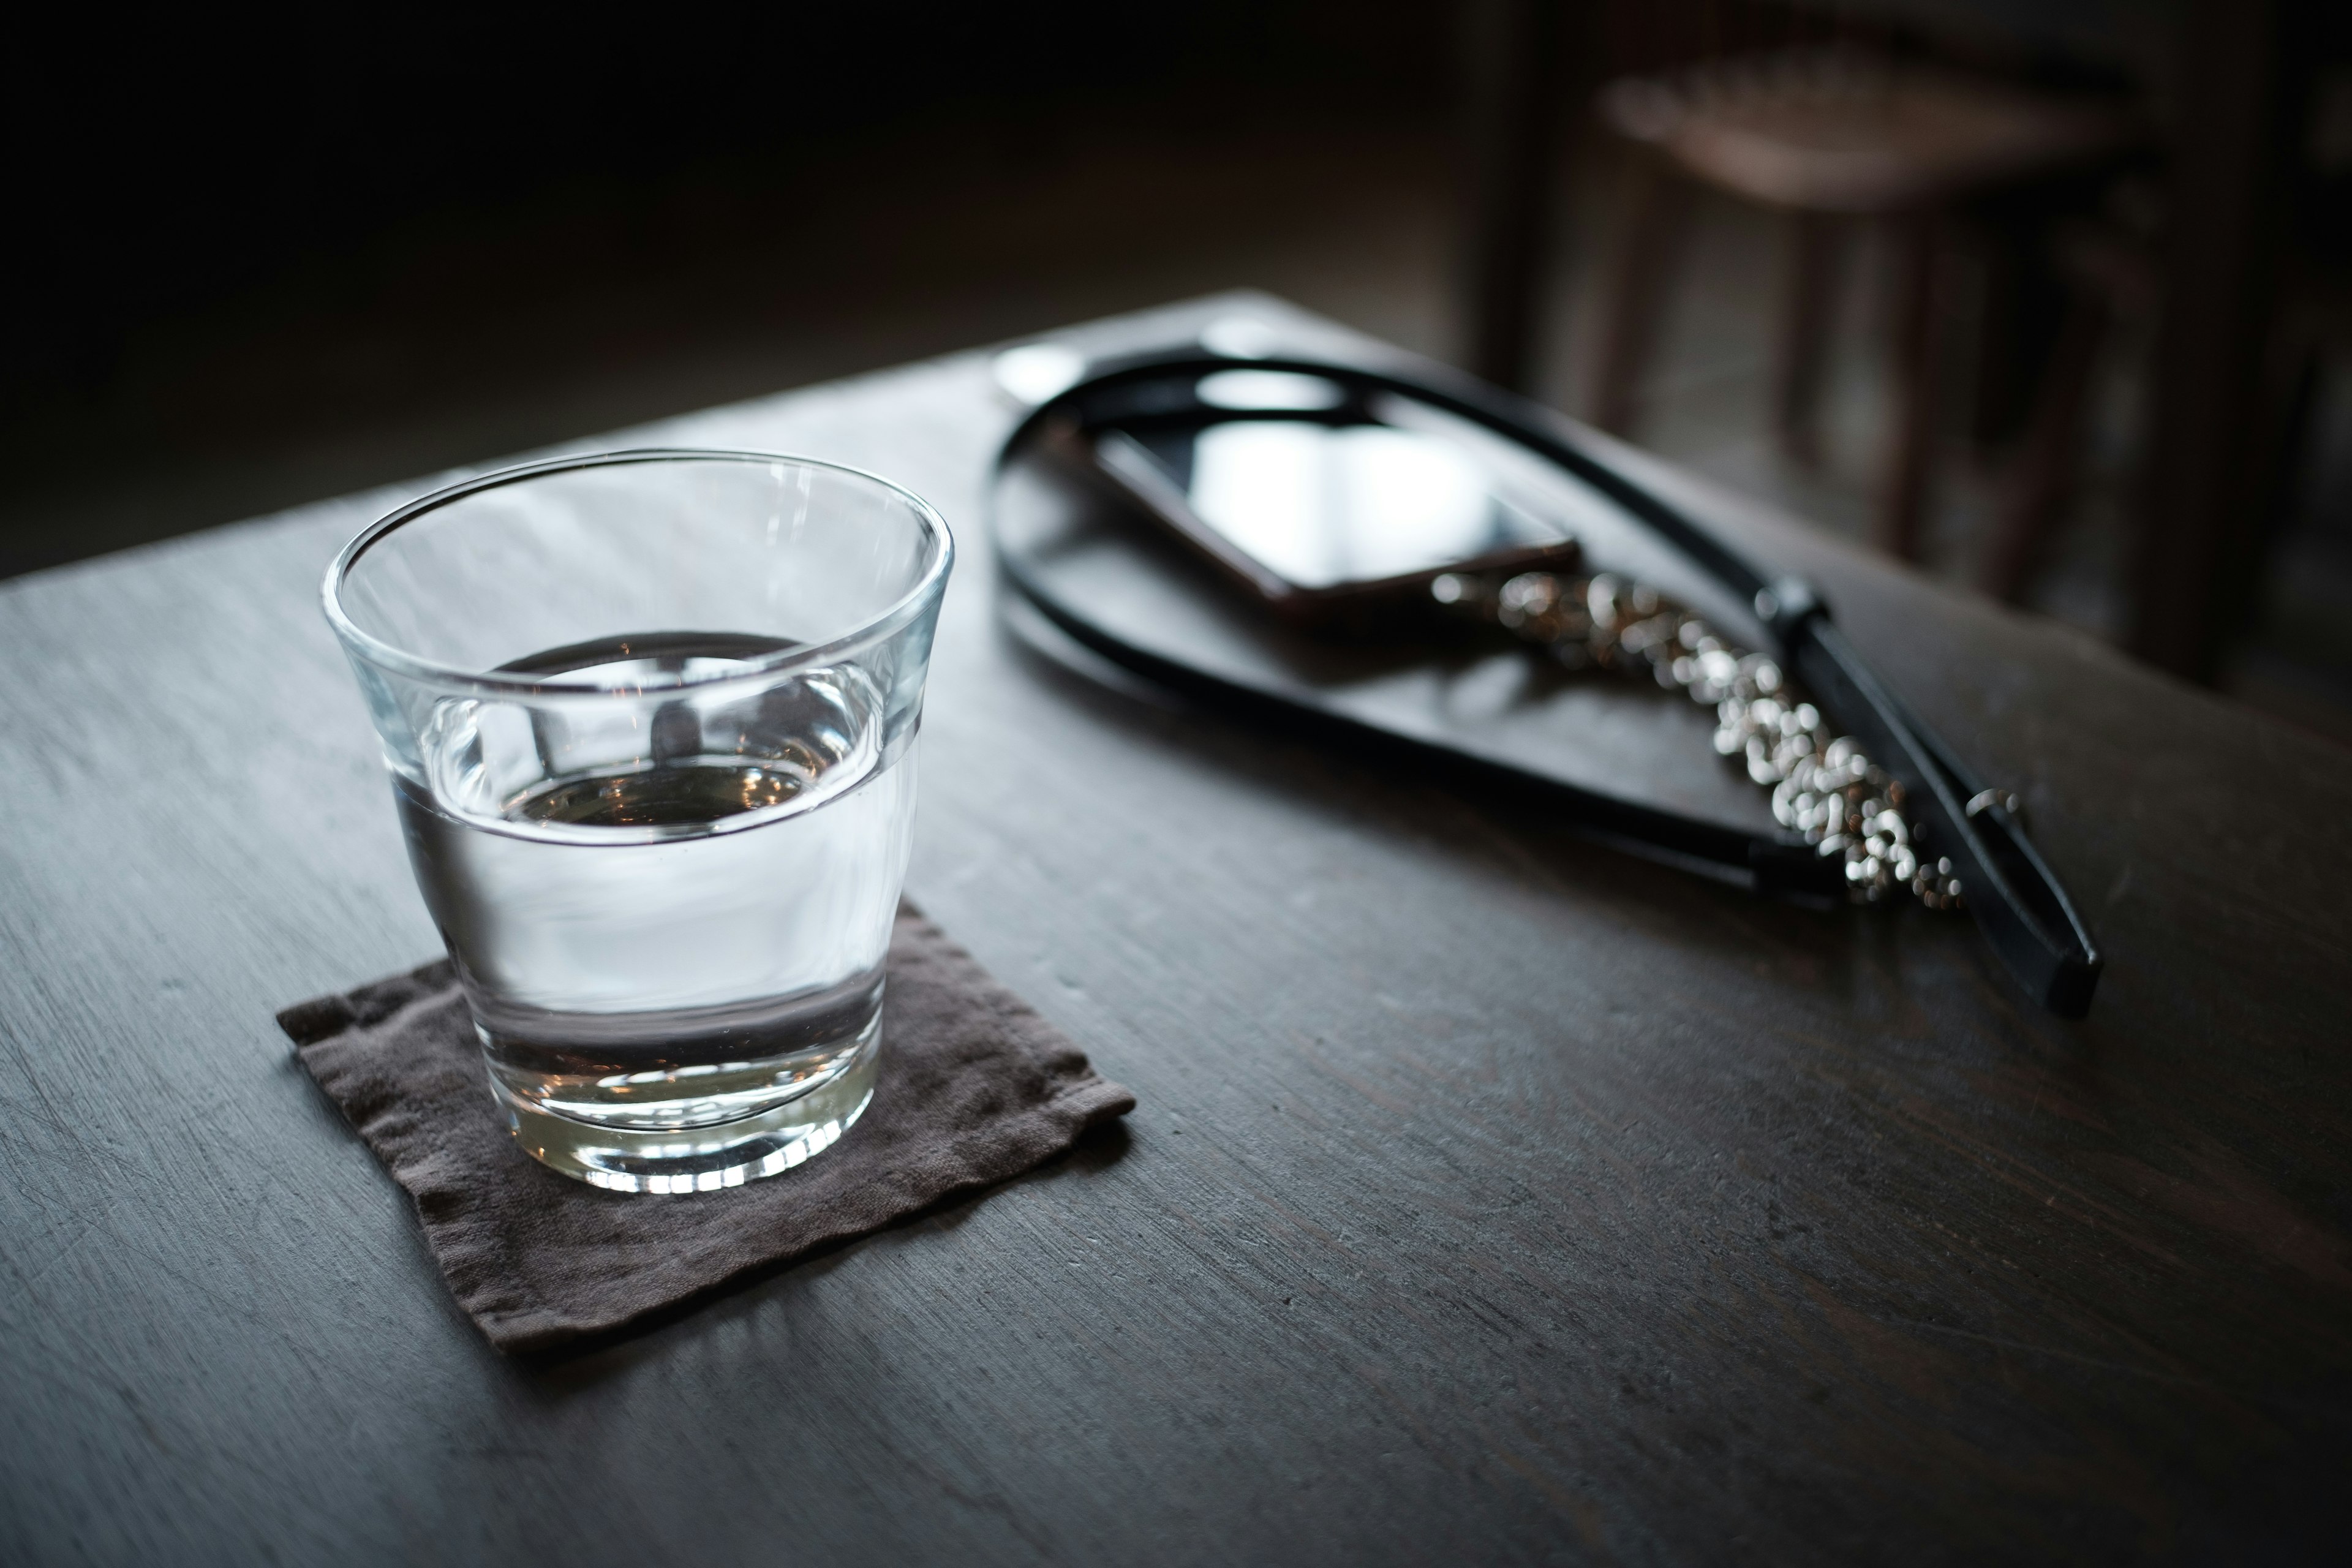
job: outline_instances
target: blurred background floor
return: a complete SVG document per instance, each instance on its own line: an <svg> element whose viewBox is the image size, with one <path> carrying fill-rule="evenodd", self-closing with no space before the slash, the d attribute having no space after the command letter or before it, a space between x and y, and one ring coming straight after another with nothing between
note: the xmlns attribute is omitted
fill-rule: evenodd
<svg viewBox="0 0 2352 1568"><path fill-rule="evenodd" d="M1439 99L1372 96L1365 102L1164 94L1048 116L932 120L739 158L694 158L651 176L562 178L507 202L431 205L371 233L365 246L303 254L136 323L100 374L66 395L19 397L0 442L0 575L662 416L1229 287L1258 287L1424 353L1458 360L1464 163L1449 109ZM1806 469L1782 457L1769 419L1771 343L1785 259L1779 217L1702 194L1672 311L1639 390L1643 445L1833 532L1866 541L1885 396L1882 341L1891 260L1865 245L1840 305L1824 408L1824 461ZM2331 366L2291 518L2266 566L2253 625L2227 662L2221 687L2311 730L2352 742L2352 392ZM2148 344L2126 337L2103 360L2085 483L2027 593L2027 605L2113 639L2126 616L2131 492ZM1562 127L1565 216L1549 258L1539 396L1577 414L1595 336L1599 241L1612 224L1623 153L1571 114ZM1922 567L1959 585L1975 582L1999 479L1956 435L1945 446Z"/></svg>

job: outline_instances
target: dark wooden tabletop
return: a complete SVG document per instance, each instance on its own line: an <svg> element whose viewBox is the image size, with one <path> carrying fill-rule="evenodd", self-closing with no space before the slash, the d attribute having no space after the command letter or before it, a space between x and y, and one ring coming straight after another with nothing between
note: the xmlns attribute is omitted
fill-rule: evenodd
<svg viewBox="0 0 2352 1568"><path fill-rule="evenodd" d="M294 1064L273 1012L432 955L365 717L315 602L320 572L341 540L409 491L366 495L0 584L0 1561L11 1563L1477 1563L2296 1558L2347 1541L2352 1451L2352 755L2137 668L2080 636L1946 591L1668 474L1756 557L1815 576L1861 647L1966 757L2015 788L2109 952L2090 1019L2061 1024L2008 991L1967 922L1911 908L1819 912L1768 903L1359 762L1094 690L1024 656L1000 627L977 512L991 451L1013 417L974 354L677 420L644 439L799 451L877 468L933 498L963 534L928 709L913 896L1140 1099L1127 1126L1033 1177L837 1251L632 1341L552 1366L501 1361L452 1306L400 1194ZM1235 305L1231 300L1090 330L1104 343Z"/></svg>

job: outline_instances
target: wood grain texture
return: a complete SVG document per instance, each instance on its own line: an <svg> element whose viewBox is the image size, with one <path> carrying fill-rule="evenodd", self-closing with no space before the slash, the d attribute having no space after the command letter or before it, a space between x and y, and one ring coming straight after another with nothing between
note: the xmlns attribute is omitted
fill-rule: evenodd
<svg viewBox="0 0 2352 1568"><path fill-rule="evenodd" d="M315 605L316 577L341 540L401 496L365 496L0 585L0 1561L15 1562L1800 1562L2292 1557L2344 1538L2352 1426L2352 756L2157 677L2064 630L1948 594L1632 457L1763 560L1813 574L1867 656L1967 757L2017 789L2111 956L2093 1016L2067 1026L2014 999L1965 924L1915 910L1801 912L1577 841L1525 817L1207 719L1125 702L1025 659L997 627L975 510L989 457L1011 418L971 355L692 416L629 439L787 449L875 468L933 498L963 534L928 714L913 897L1142 1100L1129 1129L1013 1186L845 1248L628 1343L552 1367L500 1363L446 1299L397 1193L292 1062L273 1011L431 955L362 709ZM1234 302L1089 330L1113 342Z"/></svg>

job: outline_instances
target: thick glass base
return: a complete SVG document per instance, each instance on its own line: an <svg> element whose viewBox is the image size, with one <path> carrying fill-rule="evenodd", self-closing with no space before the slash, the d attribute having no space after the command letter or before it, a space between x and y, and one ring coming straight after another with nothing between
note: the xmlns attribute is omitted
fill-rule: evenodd
<svg viewBox="0 0 2352 1568"><path fill-rule="evenodd" d="M567 1176L617 1192L671 1194L719 1190L782 1173L827 1150L858 1120L871 1100L878 1059L879 1038L868 1038L834 1072L792 1100L751 1115L703 1127L636 1131L597 1125L552 1113L512 1092L495 1072L489 1075L491 1089L520 1146L532 1157Z"/></svg>

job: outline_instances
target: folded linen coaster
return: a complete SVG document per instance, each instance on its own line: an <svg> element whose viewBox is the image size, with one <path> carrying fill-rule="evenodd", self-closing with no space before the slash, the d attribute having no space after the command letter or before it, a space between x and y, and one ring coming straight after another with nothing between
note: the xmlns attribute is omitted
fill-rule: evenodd
<svg viewBox="0 0 2352 1568"><path fill-rule="evenodd" d="M456 1299L501 1352L538 1352L618 1328L834 1242L866 1234L952 1195L1010 1179L1067 1150L1087 1128L1133 1109L1132 1093L1097 1076L1081 1052L910 906L900 907L890 949L883 1048L874 1100L856 1126L824 1154L774 1177L709 1194L632 1196L592 1187L543 1168L517 1146L488 1094L471 1016L446 960L354 990L294 1005L278 1016L300 1060L414 1202L425 1235Z"/></svg>

